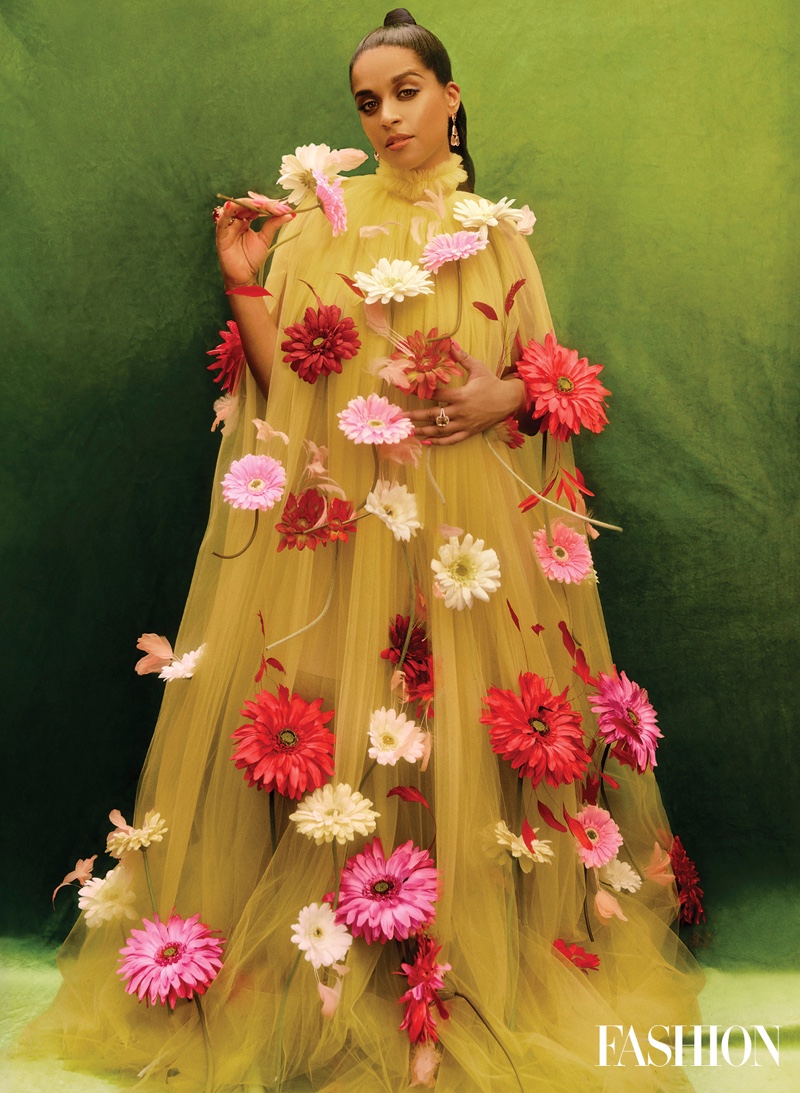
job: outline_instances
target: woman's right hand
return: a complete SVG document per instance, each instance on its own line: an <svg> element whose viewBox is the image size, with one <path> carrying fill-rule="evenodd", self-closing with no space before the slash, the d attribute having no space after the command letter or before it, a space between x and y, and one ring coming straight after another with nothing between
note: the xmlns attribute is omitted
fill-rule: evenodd
<svg viewBox="0 0 800 1093"><path fill-rule="evenodd" d="M242 204L226 201L222 208L216 224L216 244L219 262L226 290L235 287L256 284L258 272L263 264L272 241L279 228L293 219L296 213L286 202L270 199L259 199L257 203L249 198L241 198ZM266 212L271 214L258 231L249 228L250 222Z"/></svg>

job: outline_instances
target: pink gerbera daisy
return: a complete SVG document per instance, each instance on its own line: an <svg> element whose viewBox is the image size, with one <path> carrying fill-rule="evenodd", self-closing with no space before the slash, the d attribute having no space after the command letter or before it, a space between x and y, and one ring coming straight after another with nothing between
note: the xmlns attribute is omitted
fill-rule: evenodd
<svg viewBox="0 0 800 1093"><path fill-rule="evenodd" d="M373 393L367 397L359 396L349 401L347 408L338 414L340 428L348 438L356 443L387 444L396 444L412 434L414 430L413 422L405 416L400 408L391 404L387 398Z"/></svg>
<svg viewBox="0 0 800 1093"><path fill-rule="evenodd" d="M185 920L174 913L165 925L155 914L152 921L143 918L143 930L133 929L123 949L118 973L126 982L126 991L151 1004L158 1002L174 1007L179 998L193 999L194 994L202 995L217 975L222 965L221 955L224 942L213 936L208 927L199 922L199 914Z"/></svg>
<svg viewBox="0 0 800 1093"><path fill-rule="evenodd" d="M548 544L546 528L542 528L534 534L533 541L537 556L545 576L549 579L567 583L580 583L592 570L592 556L583 536L559 521L555 521L551 530L552 546Z"/></svg>
<svg viewBox="0 0 800 1093"><path fill-rule="evenodd" d="M344 233L347 227L347 212L342 193L342 183L340 178L336 177L331 181L322 171L312 170L316 185L316 194L325 215L331 224L333 235L338 236Z"/></svg>
<svg viewBox="0 0 800 1093"><path fill-rule="evenodd" d="M221 390L236 394L239 385L245 362L245 356L238 327L235 321L231 320L227 322L228 331L219 331L223 341L213 349L206 352L211 355L218 359L208 366L208 370L220 370L213 380L221 385Z"/></svg>
<svg viewBox="0 0 800 1093"><path fill-rule="evenodd" d="M336 913L337 921L346 923L354 936L363 936L369 945L375 940L384 943L394 938L405 939L413 932L421 929L432 920L437 896L437 870L428 852L415 846L411 840L399 846L386 861L380 839L376 837L358 854L348 860L341 877L339 904Z"/></svg>
<svg viewBox="0 0 800 1093"><path fill-rule="evenodd" d="M628 679L624 671L619 674L615 667L613 674L600 673L598 677L598 693L589 697L591 708L597 716L599 731L606 740L615 744L613 755L620 762L642 772L656 765L655 753L658 739L663 735L656 724L657 714L649 701L647 691Z"/></svg>
<svg viewBox="0 0 800 1093"><path fill-rule="evenodd" d="M423 252L420 264L430 272L437 273L440 267L447 263L467 258L484 249L488 244L488 238L483 238L476 232L462 230L453 234L443 233L436 236L428 242Z"/></svg>
<svg viewBox="0 0 800 1093"><path fill-rule="evenodd" d="M602 365L589 365L586 358L578 358L578 352L559 345L553 333L548 332L543 345L532 339L525 348L517 366L518 373L525 382L528 406L536 418L542 418L542 426L560 440L566 440L584 427L598 434L608 422L605 412L604 396L611 394L597 379L597 375L602 369Z"/></svg>
<svg viewBox="0 0 800 1093"><path fill-rule="evenodd" d="M271 457L249 454L238 460L234 461L222 482L224 499L235 508L264 511L272 508L282 495L286 480L286 472L281 462Z"/></svg>
<svg viewBox="0 0 800 1093"><path fill-rule="evenodd" d="M590 849L577 842L577 848L585 867L601 866L612 860L616 855L623 841L618 827L608 811L593 805L588 805L576 815L576 820L583 828L592 845Z"/></svg>
<svg viewBox="0 0 800 1093"><path fill-rule="evenodd" d="M326 726L334 715L334 711L322 711L323 698L318 698L309 703L298 694L289 692L287 687L279 685L277 697L263 690L251 701L247 701L241 715L249 720L231 735L238 744L232 758L237 769L242 769L249 785L298 800L308 792L319 788L333 773L334 735Z"/></svg>
<svg viewBox="0 0 800 1093"><path fill-rule="evenodd" d="M535 787L544 779L552 787L571 783L576 779L582 779L589 764L589 757L583 739L581 714L574 710L566 699L567 688L559 695L553 694L540 676L526 671L519 676L519 692L491 687L483 700L488 708L479 719L481 723L490 726L490 738L493 751L510 761L521 777L529 777Z"/></svg>

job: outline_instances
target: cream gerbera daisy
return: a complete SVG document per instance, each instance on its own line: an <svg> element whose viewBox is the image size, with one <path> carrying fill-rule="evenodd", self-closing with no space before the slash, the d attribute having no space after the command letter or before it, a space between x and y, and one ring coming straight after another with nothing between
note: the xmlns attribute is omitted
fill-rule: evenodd
<svg viewBox="0 0 800 1093"><path fill-rule="evenodd" d="M499 560L494 549L484 549L484 541L480 539L475 540L471 534L465 534L462 542L455 536L450 537L449 542L438 549L439 559L432 560L431 565L435 575L435 586L438 594L444 599L446 607L462 610L466 607L471 607L475 598L487 601L490 593L500 586L500 575Z"/></svg>
<svg viewBox="0 0 800 1093"><path fill-rule="evenodd" d="M642 883L641 878L627 862L621 861L619 858L615 858L600 868L600 879L611 886L616 892L623 891L634 892L638 891Z"/></svg>
<svg viewBox="0 0 800 1093"><path fill-rule="evenodd" d="M288 818L296 823L299 832L315 840L316 844L331 843L335 838L338 843L343 844L354 839L356 834L367 835L374 831L379 814L372 809L372 802L357 791L353 791L349 785L342 783L334 786L328 782L305 797L295 812Z"/></svg>
<svg viewBox="0 0 800 1093"><path fill-rule="evenodd" d="M336 922L333 911L328 903L319 904L313 903L299 911L298 921L291 927L294 932L290 938L314 968L327 967L342 961L346 956L353 939L344 925Z"/></svg>
<svg viewBox="0 0 800 1093"><path fill-rule="evenodd" d="M79 889L78 906L84 913L86 925L91 928L96 928L108 922L126 919L134 920L139 917L133 905L137 897L130 884L130 879L122 866L118 865L109 871L104 878L92 878Z"/></svg>
<svg viewBox="0 0 800 1093"><path fill-rule="evenodd" d="M425 735L419 727L404 714L383 707L373 713L370 721L369 734L371 746L367 754L380 765L395 765L402 758L414 763L423 756L425 749Z"/></svg>
<svg viewBox="0 0 800 1093"><path fill-rule="evenodd" d="M427 272L409 261L397 259L390 261L383 257L369 273L357 272L354 279L356 285L365 295L365 302L370 305L379 301L384 304L394 301L401 302L407 297L412 297L422 294L432 294L434 290L433 284Z"/></svg>
<svg viewBox="0 0 800 1093"><path fill-rule="evenodd" d="M412 535L422 526L417 517L417 509L415 496L409 492L405 485L392 484L379 479L366 499L365 506L367 511L379 517L392 532L397 541L409 541Z"/></svg>
<svg viewBox="0 0 800 1093"><path fill-rule="evenodd" d="M498 845L509 852L513 858L517 859L523 872L529 873L535 863L550 863L554 853L552 849L550 840L542 839L535 839L530 850L521 836L514 835L503 821L499 821L494 830ZM533 828L534 836L540 828Z"/></svg>
<svg viewBox="0 0 800 1093"><path fill-rule="evenodd" d="M464 228L477 231L482 238L487 238L489 228L497 226L503 220L510 221L515 226L520 222L524 222L527 227L528 218L523 210L513 209L514 199L504 198L494 203L482 198L469 198L456 203L453 210L454 219L461 223Z"/></svg>
<svg viewBox="0 0 800 1093"><path fill-rule="evenodd" d="M128 825L119 810L113 810L108 817L117 827L108 835L107 840L106 852L113 857L121 858L123 854L149 847L153 842L161 842L168 829L165 822L156 810L151 810L146 813L143 826L138 828Z"/></svg>

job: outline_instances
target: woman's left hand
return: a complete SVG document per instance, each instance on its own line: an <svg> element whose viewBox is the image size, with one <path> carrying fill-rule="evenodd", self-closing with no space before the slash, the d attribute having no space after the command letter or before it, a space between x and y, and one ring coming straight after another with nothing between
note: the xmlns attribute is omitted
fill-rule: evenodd
<svg viewBox="0 0 800 1093"><path fill-rule="evenodd" d="M438 387L433 397L437 404L432 407L411 411L407 415L415 423L415 435L425 443L443 446L455 444L488 429L509 417L518 413L524 401L524 385L522 380L516 377L501 379L482 362L471 356L454 343L450 355L467 373L466 382L460 388ZM435 423L437 418L448 419L445 425Z"/></svg>

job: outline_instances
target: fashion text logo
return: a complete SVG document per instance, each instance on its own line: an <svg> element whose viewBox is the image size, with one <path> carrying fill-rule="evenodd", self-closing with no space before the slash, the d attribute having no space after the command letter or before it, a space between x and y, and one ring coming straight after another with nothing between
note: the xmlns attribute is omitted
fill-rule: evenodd
<svg viewBox="0 0 800 1093"><path fill-rule="evenodd" d="M599 1025L598 1066L727 1066L740 1067L745 1065L760 1066L774 1064L779 1065L779 1026L754 1025L749 1028L737 1025L722 1029L718 1025L673 1026L654 1025L648 1031L645 1038L643 1032L637 1033L632 1026L610 1025Z"/></svg>

